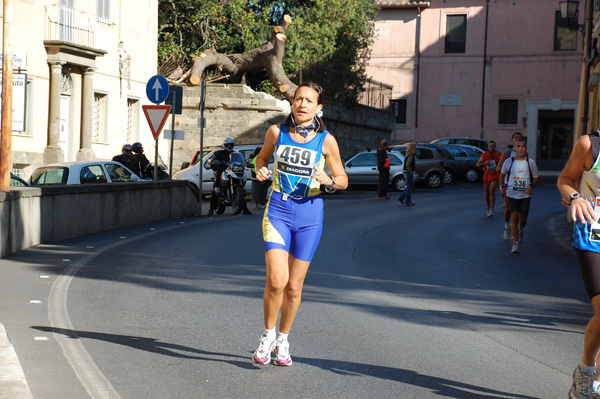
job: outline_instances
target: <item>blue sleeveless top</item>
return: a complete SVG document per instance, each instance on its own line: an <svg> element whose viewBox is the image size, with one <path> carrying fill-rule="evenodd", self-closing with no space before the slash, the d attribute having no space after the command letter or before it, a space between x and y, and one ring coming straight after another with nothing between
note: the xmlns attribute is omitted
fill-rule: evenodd
<svg viewBox="0 0 600 399"><path fill-rule="evenodd" d="M594 163L589 171L584 171L581 177L579 191L581 196L592 204L597 215L600 215L600 158L597 154L598 148L598 132L594 132L589 135L592 142L592 151L596 157ZM600 253L600 229L597 223L591 224L587 222L582 224L578 218L574 223L572 244L574 248Z"/></svg>
<svg viewBox="0 0 600 399"><path fill-rule="evenodd" d="M280 132L275 147L275 164L274 168L272 189L277 192L288 195L293 198L297 199L315 196L320 194L320 183L310 177L315 173L314 167L319 170L323 170L325 165L325 158L322 151L323 142L329 133L328 131L319 132L313 139L306 143L300 143L293 140L290 133L289 126L285 124L280 124Z"/></svg>

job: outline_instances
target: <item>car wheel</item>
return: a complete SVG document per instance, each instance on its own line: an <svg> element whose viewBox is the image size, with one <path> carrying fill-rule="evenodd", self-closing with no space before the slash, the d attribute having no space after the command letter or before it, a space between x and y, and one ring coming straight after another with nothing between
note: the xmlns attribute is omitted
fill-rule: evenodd
<svg viewBox="0 0 600 399"><path fill-rule="evenodd" d="M393 179L392 184L393 188L397 191L404 191L406 188L406 182L404 176L398 176Z"/></svg>
<svg viewBox="0 0 600 399"><path fill-rule="evenodd" d="M453 180L453 176L452 172L448 169L445 169L443 180L443 183L446 184L451 184Z"/></svg>
<svg viewBox="0 0 600 399"><path fill-rule="evenodd" d="M433 172L428 175L426 179L427 185L431 188L438 188L442 183L443 179L441 174L437 172Z"/></svg>
<svg viewBox="0 0 600 399"><path fill-rule="evenodd" d="M465 178L468 182L475 182L478 180L479 174L477 170L472 168L471 168L466 171Z"/></svg>

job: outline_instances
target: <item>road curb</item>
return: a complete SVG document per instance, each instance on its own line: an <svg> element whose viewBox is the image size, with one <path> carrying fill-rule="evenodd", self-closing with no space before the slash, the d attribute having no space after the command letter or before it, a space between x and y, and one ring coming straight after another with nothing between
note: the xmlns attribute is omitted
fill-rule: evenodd
<svg viewBox="0 0 600 399"><path fill-rule="evenodd" d="M30 390L21 365L14 349L9 339L3 324L0 322L0 398L21 399L32 399L34 398Z"/></svg>

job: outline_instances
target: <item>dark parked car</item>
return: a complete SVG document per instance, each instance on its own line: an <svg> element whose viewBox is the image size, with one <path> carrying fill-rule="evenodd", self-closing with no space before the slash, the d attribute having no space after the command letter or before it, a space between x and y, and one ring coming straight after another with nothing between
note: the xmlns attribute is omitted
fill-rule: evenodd
<svg viewBox="0 0 600 399"><path fill-rule="evenodd" d="M477 163L484 151L476 147L468 145L455 145L449 144L445 146L454 158L458 166L459 175L470 182L476 182L479 178L483 176L483 170L475 165Z"/></svg>
<svg viewBox="0 0 600 399"><path fill-rule="evenodd" d="M431 188L437 188L442 184L445 171L442 159L437 151L434 149L425 145L416 144L416 154L417 158L416 163L417 172L414 180L415 184L422 181ZM396 145L390 146L390 150L399 152L404 156L406 153L406 145Z"/></svg>
<svg viewBox="0 0 600 399"><path fill-rule="evenodd" d="M442 160L445 171L443 178L443 184L451 184L454 179L458 176L458 166L452 155L450 153L443 145L433 144L416 144L419 146L423 146L432 148L437 151L440 156Z"/></svg>
<svg viewBox="0 0 600 399"><path fill-rule="evenodd" d="M447 138L443 138L437 139L431 141L432 144L443 144L441 145L450 144L469 145L477 147L484 151L488 150L487 149L487 141L481 139L466 137L451 137Z"/></svg>

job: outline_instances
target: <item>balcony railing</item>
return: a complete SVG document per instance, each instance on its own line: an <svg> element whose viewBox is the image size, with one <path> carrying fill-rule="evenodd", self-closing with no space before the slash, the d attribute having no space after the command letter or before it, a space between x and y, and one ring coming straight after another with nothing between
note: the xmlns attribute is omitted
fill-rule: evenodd
<svg viewBox="0 0 600 399"><path fill-rule="evenodd" d="M58 40L106 51L108 50L108 34L112 24L98 16L66 6L53 5L45 7L46 17L45 40Z"/></svg>

